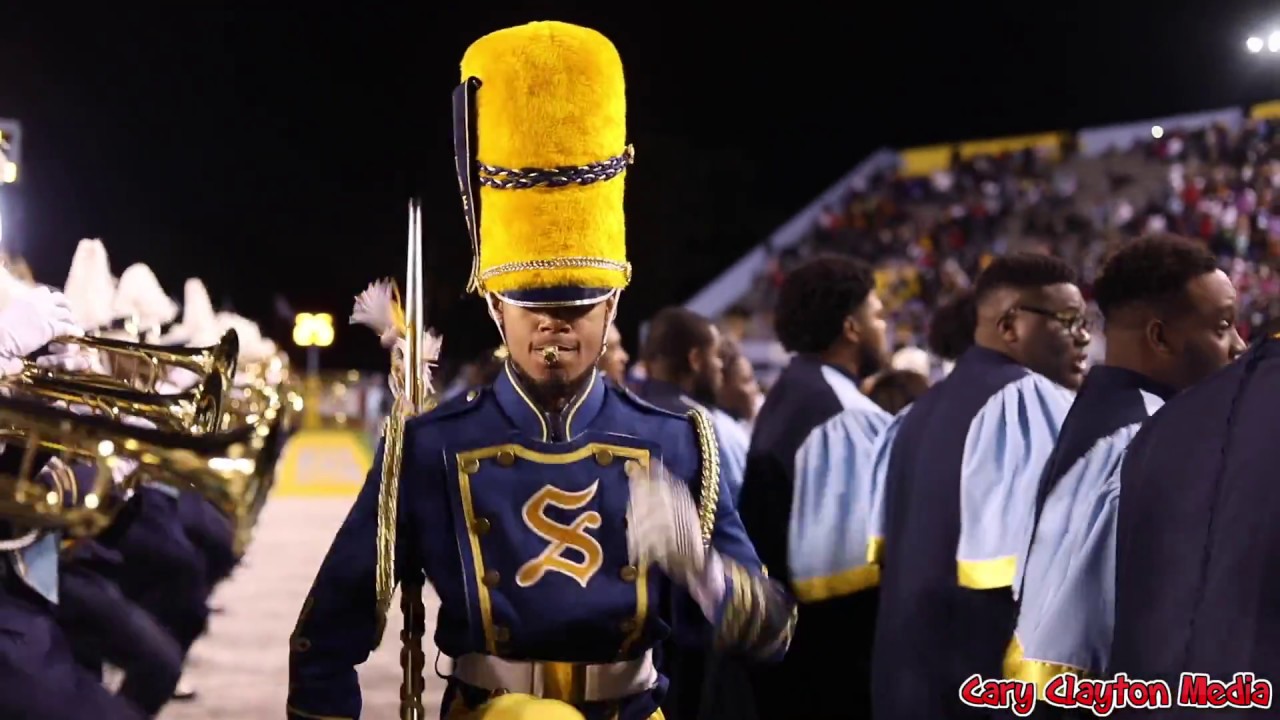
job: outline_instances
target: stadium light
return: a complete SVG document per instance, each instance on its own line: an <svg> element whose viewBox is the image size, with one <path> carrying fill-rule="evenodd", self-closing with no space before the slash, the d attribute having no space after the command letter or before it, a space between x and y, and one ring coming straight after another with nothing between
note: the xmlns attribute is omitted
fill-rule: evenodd
<svg viewBox="0 0 1280 720"><path fill-rule="evenodd" d="M307 358L308 374L314 378L319 370L319 352L321 348L328 347L333 343L335 335L332 315L325 313L298 313L295 318L295 324L293 329L292 338L297 346L307 348Z"/></svg>
<svg viewBox="0 0 1280 720"><path fill-rule="evenodd" d="M1251 54L1261 54L1265 52L1271 54L1280 54L1280 29L1275 29L1266 34L1254 35L1248 37L1245 42L1246 50Z"/></svg>
<svg viewBox="0 0 1280 720"><path fill-rule="evenodd" d="M331 345L335 336L332 316L327 313L299 313L296 317L293 332L294 343L301 347L327 347Z"/></svg>

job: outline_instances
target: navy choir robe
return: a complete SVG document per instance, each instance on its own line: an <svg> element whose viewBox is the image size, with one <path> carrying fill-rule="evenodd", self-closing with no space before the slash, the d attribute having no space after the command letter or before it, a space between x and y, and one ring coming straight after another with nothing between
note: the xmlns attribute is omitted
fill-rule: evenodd
<svg viewBox="0 0 1280 720"><path fill-rule="evenodd" d="M1098 365L1091 370L1063 425L1058 441L1041 478L1037 502L1037 521L1026 560L1019 565L1019 612L1015 637L1006 656L1005 677L1034 681L1041 690L1055 675L1066 673L1097 677L1106 670L1114 621L1115 527L1120 488L1120 468L1127 447L1144 422L1174 394L1174 390L1132 370Z"/></svg>
<svg viewBox="0 0 1280 720"><path fill-rule="evenodd" d="M873 717L884 720L939 720L983 715L959 702L958 691L965 679L976 672L990 678L1000 676L1005 651L1013 635L1016 611L1011 593L1018 560L1030 542L1038 483L1074 395L996 351L974 346L960 358L951 374L919 399L907 410L883 459L883 503L880 600L872 667Z"/></svg>
<svg viewBox="0 0 1280 720"><path fill-rule="evenodd" d="M1131 444L1122 469L1117 537L1116 610L1110 670L1142 678L1167 680L1175 688L1181 672L1204 673L1229 683L1236 672L1251 672L1274 683L1280 679L1280 524L1275 520L1280 506L1280 436L1280 342L1271 339L1248 350L1239 360L1170 400L1140 431ZM1142 716L1169 718L1232 716L1231 712L1184 709L1176 707L1160 712L1142 711Z"/></svg>
<svg viewBox="0 0 1280 720"><path fill-rule="evenodd" d="M854 376L811 355L796 355L770 389L753 428L739 510L750 537L771 575L804 592L804 585L795 586L789 561L792 509L795 502L795 476L798 451L822 425L848 409L866 409L866 417L880 418L880 414L871 412ZM860 593L804 604L790 651L779 667L758 668L752 679L759 718L787 717L802 708L809 718L864 716L869 705L869 688L855 679L869 676L870 640L869 623L875 612L875 593Z"/></svg>
<svg viewBox="0 0 1280 720"><path fill-rule="evenodd" d="M630 565L625 517L630 497L624 463L662 463L674 476L687 480L701 511L704 539L722 555L727 573L724 593L704 641L766 661L785 653L795 621L794 604L766 578L715 468L714 433L701 415L672 414L604 384L596 375L562 413L545 413L533 404L508 363L491 388L465 394L406 424L400 488L396 567L401 579L425 576L442 601L434 642L447 657L480 662L545 662L607 664L622 661L643 662L670 632L687 626L675 616L686 594L655 568ZM359 718L362 703L355 666L365 661L376 642L375 586L381 447L367 481L332 545L309 594L291 642L289 718ZM619 698L589 698L577 705L589 719L643 720L658 711L667 684L661 677L645 689ZM465 711L486 702L492 691L454 677L450 678L443 704L447 711Z"/></svg>

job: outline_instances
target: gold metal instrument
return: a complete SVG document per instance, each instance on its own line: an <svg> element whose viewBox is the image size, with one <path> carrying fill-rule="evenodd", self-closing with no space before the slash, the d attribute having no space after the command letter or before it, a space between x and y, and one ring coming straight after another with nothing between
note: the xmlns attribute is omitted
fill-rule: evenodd
<svg viewBox="0 0 1280 720"><path fill-rule="evenodd" d="M11 453L22 450L17 472L0 476L0 515L24 527L57 528L76 538L96 534L110 524L129 491L142 479L149 479L183 489L194 489L223 511L239 528L249 521L250 500L258 483L253 451L262 444L252 430L196 437L180 433L127 425L107 417L80 414L23 399L0 397L0 439ZM84 463L95 468L95 478L91 489L80 494L74 482L51 482L38 476L50 454L67 464ZM116 481L116 470L129 471L122 482ZM76 494L68 503L66 493ZM120 464L134 462L133 469Z"/></svg>
<svg viewBox="0 0 1280 720"><path fill-rule="evenodd" d="M225 385L220 373L213 372L187 390L177 393L163 393L145 392L128 387L121 387L95 377L72 374L62 378L56 374L23 374L0 384L14 395L28 399L64 403L69 406L84 406L95 413L117 421L129 416L145 419L161 428L191 434L209 434L217 431L221 425Z"/></svg>
<svg viewBox="0 0 1280 720"><path fill-rule="evenodd" d="M155 392L161 382L166 379L166 368L178 368L202 377L215 373L221 376L224 389L234 384L239 352L239 339L235 330L228 330L216 345L205 347L189 348L147 344L115 339L95 337L75 338L58 341L95 350L106 356L109 363L128 366L135 388L145 392Z"/></svg>

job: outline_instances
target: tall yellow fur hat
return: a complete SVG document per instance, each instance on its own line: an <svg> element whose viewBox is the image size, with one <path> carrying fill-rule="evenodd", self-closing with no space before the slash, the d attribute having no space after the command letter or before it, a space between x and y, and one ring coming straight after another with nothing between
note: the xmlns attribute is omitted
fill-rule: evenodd
<svg viewBox="0 0 1280 720"><path fill-rule="evenodd" d="M542 699L530 695L510 693L493 699L480 708L475 715L476 720L584 720L584 715L569 704L558 701Z"/></svg>
<svg viewBox="0 0 1280 720"><path fill-rule="evenodd" d="M558 22L537 22L491 33L472 44L462 60L462 83L454 94L455 150L458 174L475 256L470 288L482 294L495 294L507 302L530 307L596 303L628 285L632 271L626 257L623 199L625 172L634 155L626 143L624 75L620 58L612 42L594 30Z"/></svg>

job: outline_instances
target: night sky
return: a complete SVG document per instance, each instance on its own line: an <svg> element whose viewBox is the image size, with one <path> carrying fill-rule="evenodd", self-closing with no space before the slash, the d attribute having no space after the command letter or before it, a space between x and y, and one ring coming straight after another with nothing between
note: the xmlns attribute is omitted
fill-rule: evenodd
<svg viewBox="0 0 1280 720"><path fill-rule="evenodd" d="M203 278L216 303L255 319L287 346L289 325L273 315L277 293L299 311L330 311L341 322L337 341L324 358L327 366L381 367L387 361L367 329L344 327L353 295L378 276L404 275L405 199L423 194L429 320L445 332L446 355L468 357L497 341L479 300L462 296L470 259L452 165L450 98L465 47L486 32L532 20L555 19L592 26L616 42L628 74L629 132L638 160L628 174L628 242L636 277L621 306L620 323L631 342L640 322L663 305L682 302L874 149L1087 126L1280 98L1280 57L1246 55L1244 37L1268 31L1280 10L1273 2L1028 2L541 3L427 3L14 2L0 3L0 115L24 123L24 163L19 184L6 188L4 243L29 261L39 280L60 286L79 238L103 237L117 275L131 262L146 261L176 299L187 276Z"/></svg>

